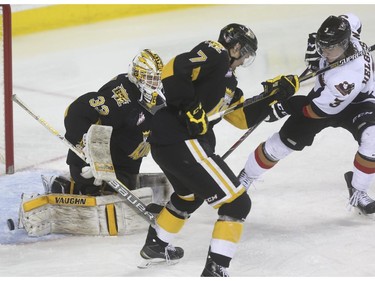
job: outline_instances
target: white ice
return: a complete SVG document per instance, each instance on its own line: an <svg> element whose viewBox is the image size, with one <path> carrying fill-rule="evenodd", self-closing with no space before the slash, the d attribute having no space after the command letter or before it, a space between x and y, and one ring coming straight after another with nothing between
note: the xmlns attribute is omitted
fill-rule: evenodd
<svg viewBox="0 0 375 281"><path fill-rule="evenodd" d="M263 91L260 82L281 74L299 74L305 69L304 54L307 34L316 30L327 16L350 12L356 13L363 22L362 39L370 45L374 43L375 26L373 5L225 5L123 19L17 37L13 40L14 72L14 92L39 115L64 135L63 117L65 108L79 95L96 90L114 76L127 71L127 65L135 54L143 48L151 48L158 52L166 62L175 55L190 49L203 40L216 39L220 29L228 23L237 22L251 26L259 40L259 52L251 68L238 70L239 84L248 98ZM253 206L245 224L243 236L230 268L231 276L274 277L334 277L375 276L375 235L375 220L361 217L347 210L348 195L343 174L351 168L357 145L349 133L341 129L327 129L317 136L314 145L283 160L250 190ZM21 193L43 192L40 174L52 175L66 172L65 156L68 149L59 140L14 103L15 158L16 174L0 176L0 277L28 276L78 277L191 276L199 276L203 268L214 222L217 218L216 212L205 204L194 214L176 239L175 244L185 249L185 256L177 265L158 267L143 270L136 268L140 260L139 252L146 236L145 232L124 237L99 237L51 235L40 238L28 237L23 229L9 231L6 225L6 218L17 219ZM243 167L249 152L279 129L284 120L272 124L262 123L226 160L236 174ZM215 129L218 139L217 154L222 155L245 133L222 121ZM142 172L159 172L159 169L150 156L144 159ZM299 94L305 94L311 89L311 82L305 82ZM374 184L369 194L375 198Z"/></svg>

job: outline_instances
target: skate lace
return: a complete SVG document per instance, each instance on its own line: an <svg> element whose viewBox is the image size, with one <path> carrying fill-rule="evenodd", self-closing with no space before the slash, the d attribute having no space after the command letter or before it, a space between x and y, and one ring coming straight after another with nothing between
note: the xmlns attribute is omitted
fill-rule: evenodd
<svg viewBox="0 0 375 281"><path fill-rule="evenodd" d="M175 252L176 251L175 247L169 244L169 245L165 247L165 255L166 263L169 264L171 263L171 260L169 255L169 251Z"/></svg>
<svg viewBox="0 0 375 281"><path fill-rule="evenodd" d="M240 174L239 174L238 178L241 183L245 188L248 192L248 188L249 190L250 186L253 186L256 190L256 182L262 182L263 180L258 177L249 177L244 170L241 170Z"/></svg>
<svg viewBox="0 0 375 281"><path fill-rule="evenodd" d="M219 267L219 271L220 269L221 276L225 277L229 277L229 273L227 269L227 268L220 266Z"/></svg>
<svg viewBox="0 0 375 281"><path fill-rule="evenodd" d="M358 190L355 190L349 201L349 204L352 206L358 206L358 204L361 206L366 206L371 203L374 202L367 194L366 192Z"/></svg>

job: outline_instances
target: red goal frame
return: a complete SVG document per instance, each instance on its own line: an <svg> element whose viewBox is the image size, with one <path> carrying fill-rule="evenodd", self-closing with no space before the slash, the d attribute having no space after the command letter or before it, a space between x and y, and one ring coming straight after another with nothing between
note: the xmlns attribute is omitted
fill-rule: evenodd
<svg viewBox="0 0 375 281"><path fill-rule="evenodd" d="M12 67L12 30L11 9L11 5L7 5L0 5L2 9L3 13L3 59L4 67L3 65L4 73L4 109L5 149L5 164L6 174L14 174L14 148L13 125L13 109L12 98L13 90Z"/></svg>

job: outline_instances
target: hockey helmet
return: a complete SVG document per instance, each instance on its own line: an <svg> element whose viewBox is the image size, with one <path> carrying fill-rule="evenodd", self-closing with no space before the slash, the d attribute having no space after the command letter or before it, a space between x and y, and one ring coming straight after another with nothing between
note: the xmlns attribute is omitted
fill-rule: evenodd
<svg viewBox="0 0 375 281"><path fill-rule="evenodd" d="M340 15L339 17L347 20L349 23L351 29L352 35L353 36L358 39L360 38L360 36L362 28L362 24L359 18L355 14L349 13L345 13L347 14Z"/></svg>
<svg viewBox="0 0 375 281"><path fill-rule="evenodd" d="M317 33L316 39L316 43L318 52L322 55L322 49L332 49L338 46L342 48L343 52L347 50L349 46L351 33L351 29L348 21L342 17L330 16L322 23Z"/></svg>
<svg viewBox="0 0 375 281"><path fill-rule="evenodd" d="M161 72L164 65L159 55L149 49L145 49L138 53L129 65L129 69L128 74L129 80L137 86L140 91L141 95L139 101L142 106L152 113L155 113L155 107L161 104L165 105L165 98L163 94L163 89L161 79Z"/></svg>
<svg viewBox="0 0 375 281"><path fill-rule="evenodd" d="M240 51L241 57L246 55L250 55L250 60L246 65L250 65L254 60L256 56L256 52L258 47L258 42L256 37L252 30L247 26L235 23L233 23L224 27L220 32L218 41L228 50L234 47L238 42L241 47Z"/></svg>

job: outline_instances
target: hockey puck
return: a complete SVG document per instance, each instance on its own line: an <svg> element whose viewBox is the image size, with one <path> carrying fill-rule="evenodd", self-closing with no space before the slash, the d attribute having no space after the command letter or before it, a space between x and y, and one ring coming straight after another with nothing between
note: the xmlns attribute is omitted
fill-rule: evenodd
<svg viewBox="0 0 375 281"><path fill-rule="evenodd" d="M10 231L13 231L15 229L15 225L13 220L12 219L8 219L7 222L8 227Z"/></svg>

